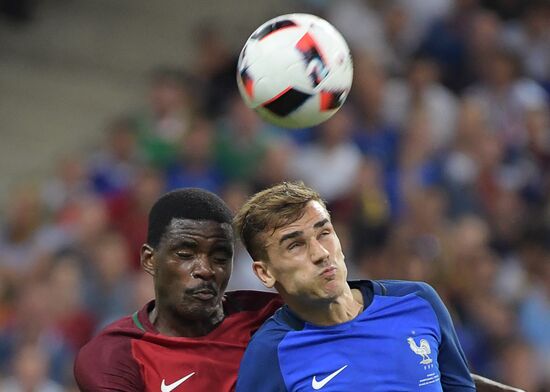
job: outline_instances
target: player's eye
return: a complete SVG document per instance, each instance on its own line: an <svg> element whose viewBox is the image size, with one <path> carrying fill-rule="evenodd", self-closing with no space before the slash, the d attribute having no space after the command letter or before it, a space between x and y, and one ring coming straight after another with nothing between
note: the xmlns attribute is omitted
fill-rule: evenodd
<svg viewBox="0 0 550 392"><path fill-rule="evenodd" d="M302 243L297 241L294 241L287 246L287 250L291 250L296 249L302 245Z"/></svg>
<svg viewBox="0 0 550 392"><path fill-rule="evenodd" d="M324 228L322 231L317 234L317 239L319 240L327 237L333 232L328 228Z"/></svg>
<svg viewBox="0 0 550 392"><path fill-rule="evenodd" d="M225 255L221 254L219 255L214 255L212 259L217 263L222 263L220 264L227 263L231 258L231 256L229 255Z"/></svg>
<svg viewBox="0 0 550 392"><path fill-rule="evenodd" d="M194 254L190 252L186 251L178 251L180 252L176 252L176 256L180 259L185 260L189 260L193 258L194 256Z"/></svg>

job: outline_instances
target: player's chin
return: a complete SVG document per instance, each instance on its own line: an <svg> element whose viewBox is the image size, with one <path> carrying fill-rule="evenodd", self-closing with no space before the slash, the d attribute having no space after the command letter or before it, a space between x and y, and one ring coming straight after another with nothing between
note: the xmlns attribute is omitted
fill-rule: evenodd
<svg viewBox="0 0 550 392"><path fill-rule="evenodd" d="M343 293L345 285L346 282L341 280L342 279L331 279L329 280L324 280L322 287L323 292L327 299L328 298L335 298L339 296Z"/></svg>
<svg viewBox="0 0 550 392"><path fill-rule="evenodd" d="M223 307L221 302L199 302L191 304L187 303L183 312L186 316L187 319L199 320L203 320L208 318L215 314L219 313L220 311L223 312Z"/></svg>

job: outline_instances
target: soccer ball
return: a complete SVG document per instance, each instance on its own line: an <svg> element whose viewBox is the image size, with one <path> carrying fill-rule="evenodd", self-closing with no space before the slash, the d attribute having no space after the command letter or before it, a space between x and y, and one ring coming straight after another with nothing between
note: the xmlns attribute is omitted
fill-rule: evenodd
<svg viewBox="0 0 550 392"><path fill-rule="evenodd" d="M330 23L316 16L308 14L288 14L271 19L260 26L247 40L239 56L237 74L239 90L246 104L253 109L266 121L285 128L306 128L320 123L331 117L344 103L352 84L353 66L349 49L343 37Z"/></svg>

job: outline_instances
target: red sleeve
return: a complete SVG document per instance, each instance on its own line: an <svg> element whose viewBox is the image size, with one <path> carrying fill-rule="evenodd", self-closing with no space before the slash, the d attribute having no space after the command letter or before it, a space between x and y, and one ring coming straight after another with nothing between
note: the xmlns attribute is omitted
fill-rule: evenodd
<svg viewBox="0 0 550 392"><path fill-rule="evenodd" d="M144 385L138 363L133 358L131 346L131 338L127 336L118 336L115 334L103 333L93 339L81 349L77 356L74 367L74 376L79 387L82 392L110 392L114 391L123 392L135 392L144 391Z"/></svg>

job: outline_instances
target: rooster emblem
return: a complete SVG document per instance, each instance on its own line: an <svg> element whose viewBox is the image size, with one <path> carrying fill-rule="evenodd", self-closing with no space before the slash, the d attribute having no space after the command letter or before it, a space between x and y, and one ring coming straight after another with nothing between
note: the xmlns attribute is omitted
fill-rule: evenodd
<svg viewBox="0 0 550 392"><path fill-rule="evenodd" d="M432 363L432 359L428 356L431 354L431 349L429 344L426 339L420 339L420 346L418 346L412 337L408 337L407 341L411 350L416 354L422 357L420 364L426 365Z"/></svg>

